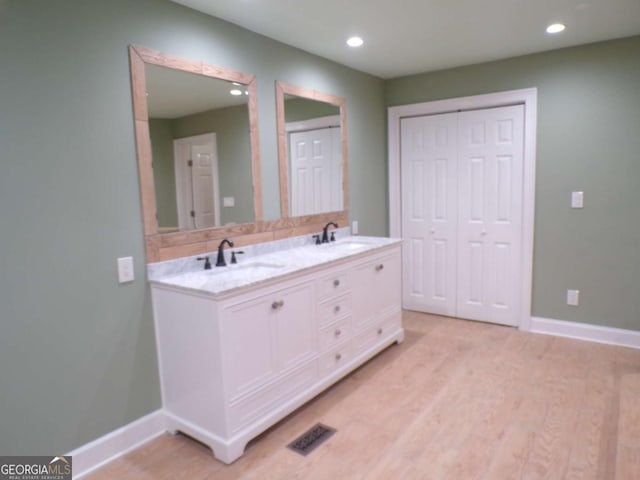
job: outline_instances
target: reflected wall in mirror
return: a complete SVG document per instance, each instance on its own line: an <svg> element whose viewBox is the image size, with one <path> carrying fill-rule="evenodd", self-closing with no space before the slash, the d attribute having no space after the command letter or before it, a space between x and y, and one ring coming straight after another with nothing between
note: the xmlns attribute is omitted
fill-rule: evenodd
<svg viewBox="0 0 640 480"><path fill-rule="evenodd" d="M332 212L346 211L347 199L346 111L345 100L340 97L286 84L282 82L276 82L277 118L281 198L281 217L294 217Z"/></svg>
<svg viewBox="0 0 640 480"><path fill-rule="evenodd" d="M224 234L229 225L252 223L262 221L262 206L259 164L256 89L255 78L251 75L167 54L133 45L130 49L131 72L137 147L145 232L147 236L176 231L216 229L216 234ZM184 243L194 240L185 232Z"/></svg>

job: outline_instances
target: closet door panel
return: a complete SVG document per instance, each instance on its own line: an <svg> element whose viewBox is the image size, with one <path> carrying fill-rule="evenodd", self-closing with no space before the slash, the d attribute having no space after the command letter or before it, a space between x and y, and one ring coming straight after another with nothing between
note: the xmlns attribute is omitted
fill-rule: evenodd
<svg viewBox="0 0 640 480"><path fill-rule="evenodd" d="M519 105L460 113L458 162L460 175L458 181L459 192L458 243L459 248L458 267L459 288L457 294L457 315L466 318L510 325L518 325L520 258L522 231L523 134L523 106ZM467 245L474 245L473 256ZM481 263L477 258L478 254L482 256Z"/></svg>
<svg viewBox="0 0 640 480"><path fill-rule="evenodd" d="M456 252L457 193L456 188L457 166L457 114L444 114L402 120L401 154L403 219L402 224L403 236L405 240L403 254L403 304L405 308L448 315L455 315L455 300L456 280L455 276Z"/></svg>

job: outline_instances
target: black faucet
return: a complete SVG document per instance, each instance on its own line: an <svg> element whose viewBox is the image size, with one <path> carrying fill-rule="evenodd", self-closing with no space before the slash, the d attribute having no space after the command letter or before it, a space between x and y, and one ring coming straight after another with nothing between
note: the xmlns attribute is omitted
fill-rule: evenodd
<svg viewBox="0 0 640 480"><path fill-rule="evenodd" d="M216 263L216 267L221 267L226 266L226 264L224 254L224 246L225 244L229 246L229 247L233 247L234 245L232 241L228 239L224 238L221 242L218 247L217 259Z"/></svg>
<svg viewBox="0 0 640 480"><path fill-rule="evenodd" d="M204 269L206 270L210 270L211 268L211 264L208 256L204 256L206 257L197 257L197 260L200 261L205 261L204 265Z"/></svg>
<svg viewBox="0 0 640 480"><path fill-rule="evenodd" d="M328 233L328 229L332 224L335 228L339 228L338 227L337 223L333 222L328 222L323 229L323 231L321 243L329 243ZM333 240L334 242L335 238L332 234L332 242Z"/></svg>

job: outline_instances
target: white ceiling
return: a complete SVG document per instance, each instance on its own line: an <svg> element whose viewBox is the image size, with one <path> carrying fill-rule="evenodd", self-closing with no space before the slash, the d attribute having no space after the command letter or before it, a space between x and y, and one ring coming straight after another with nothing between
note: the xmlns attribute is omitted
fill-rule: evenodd
<svg viewBox="0 0 640 480"><path fill-rule="evenodd" d="M225 20L292 46L382 78L389 78L482 62L610 39L640 34L640 0L171 0L178 3ZM545 33L546 25L559 21L568 25L564 33L552 36ZM364 37L365 45L356 50L346 47L345 40L352 35Z"/></svg>

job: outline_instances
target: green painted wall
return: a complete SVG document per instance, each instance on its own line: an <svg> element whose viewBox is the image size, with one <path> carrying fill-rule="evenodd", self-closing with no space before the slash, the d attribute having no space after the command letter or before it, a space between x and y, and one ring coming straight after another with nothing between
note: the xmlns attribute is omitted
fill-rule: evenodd
<svg viewBox="0 0 640 480"><path fill-rule="evenodd" d="M340 114L340 108L331 104L303 98L294 98L285 100L285 122L293 122L306 120L320 117L338 115Z"/></svg>
<svg viewBox="0 0 640 480"><path fill-rule="evenodd" d="M174 159L172 125L172 121L167 119L149 119L149 127L152 151L154 184L156 195L157 218L159 227L173 227L177 228L178 224Z"/></svg>
<svg viewBox="0 0 640 480"><path fill-rule="evenodd" d="M640 173L640 36L618 40L391 80L385 83L385 102L390 106L530 87L538 88L538 117L534 275L532 313L536 316L640 330L640 255L638 251L640 244L640 190L637 185ZM581 211L568 208L572 190L584 190L586 207ZM565 291L570 288L580 289L580 307L570 307L565 304Z"/></svg>
<svg viewBox="0 0 640 480"><path fill-rule="evenodd" d="M149 289L145 280L144 254L129 77L128 44L140 45L253 73L257 76L261 152L266 218L277 218L279 210L275 100L275 79L343 96L348 100L351 217L359 220L363 233L386 234L386 167L384 141L386 131L382 81L272 41L165 0L0 0L0 143L2 150L0 169L0 455L56 454L67 452L161 407ZM136 281L122 285L117 284L116 257L134 256Z"/></svg>

